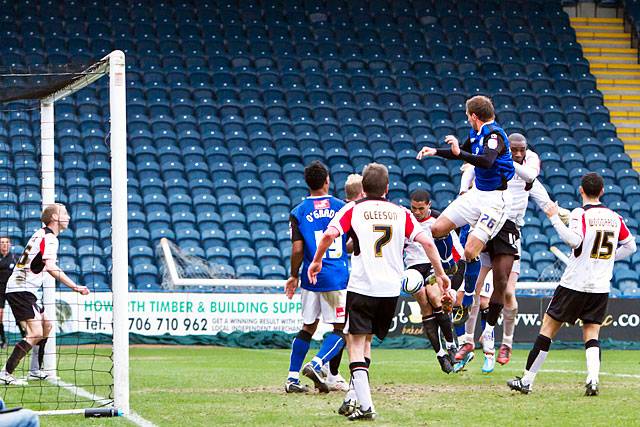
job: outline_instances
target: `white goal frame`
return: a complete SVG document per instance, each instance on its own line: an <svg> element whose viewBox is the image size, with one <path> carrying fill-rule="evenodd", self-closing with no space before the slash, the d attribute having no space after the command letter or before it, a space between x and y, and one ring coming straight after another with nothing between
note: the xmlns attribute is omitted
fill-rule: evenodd
<svg viewBox="0 0 640 427"><path fill-rule="evenodd" d="M125 415L130 415L129 392L129 335L127 319L128 315L128 258L127 177L126 91L125 56L122 51L116 50L107 55L97 63L84 70L84 76L77 80L40 100L41 118L41 148L42 200L43 206L55 203L55 128L54 108L55 102L80 90L106 75L109 75L110 137L112 204L112 265L111 284L113 300L113 375L114 407L120 410ZM52 348L56 348L56 299L55 280L48 276L43 287L43 301L47 316L54 324L48 343ZM56 352L49 352L45 355L44 368L56 384L64 384L56 378ZM84 409L77 410L41 411L40 414L58 414L83 413ZM71 384L64 387L77 394L83 393Z"/></svg>

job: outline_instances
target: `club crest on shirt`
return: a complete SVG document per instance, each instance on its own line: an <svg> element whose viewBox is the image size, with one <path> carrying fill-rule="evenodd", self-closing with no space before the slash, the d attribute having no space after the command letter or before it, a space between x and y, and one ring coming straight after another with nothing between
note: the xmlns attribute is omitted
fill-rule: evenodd
<svg viewBox="0 0 640 427"><path fill-rule="evenodd" d="M497 134L491 134L489 140L487 144L488 148L491 149L495 150L497 148L498 144L498 139Z"/></svg>

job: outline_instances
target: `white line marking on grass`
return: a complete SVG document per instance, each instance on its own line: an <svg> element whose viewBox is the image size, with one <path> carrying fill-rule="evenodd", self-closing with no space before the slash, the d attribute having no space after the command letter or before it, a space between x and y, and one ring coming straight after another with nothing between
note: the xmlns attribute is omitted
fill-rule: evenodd
<svg viewBox="0 0 640 427"><path fill-rule="evenodd" d="M587 371L570 370L550 369L542 369L541 372L559 373L576 374L587 374ZM640 375L634 374L611 373L604 372L600 372L600 375L611 376L615 377L640 379Z"/></svg>
<svg viewBox="0 0 640 427"><path fill-rule="evenodd" d="M100 405L105 405L111 402L111 400L92 393L84 389L59 379L52 379L51 382L56 385L59 386L76 395L96 402ZM143 418L139 415L132 411L131 413L124 416L124 418L141 427L157 427L153 423Z"/></svg>

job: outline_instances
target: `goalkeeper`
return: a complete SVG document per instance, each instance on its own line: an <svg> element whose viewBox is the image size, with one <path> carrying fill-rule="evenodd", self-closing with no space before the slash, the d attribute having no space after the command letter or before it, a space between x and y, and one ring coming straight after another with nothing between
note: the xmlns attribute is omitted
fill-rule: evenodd
<svg viewBox="0 0 640 427"><path fill-rule="evenodd" d="M38 345L38 356L40 367L43 363L47 338L51 330L52 326L42 307L38 303L36 294L44 284L45 272L74 291L87 296L90 291L84 286L79 286L62 271L56 264L58 245L57 235L69 227L70 218L65 206L61 204L52 204L45 207L41 216L41 220L46 226L35 232L25 247L24 251L20 257L7 284L6 299L10 306L16 321L26 333L24 339L17 343L0 374L0 380L9 385L27 385L25 380L15 378L13 374L19 363L34 346Z"/></svg>

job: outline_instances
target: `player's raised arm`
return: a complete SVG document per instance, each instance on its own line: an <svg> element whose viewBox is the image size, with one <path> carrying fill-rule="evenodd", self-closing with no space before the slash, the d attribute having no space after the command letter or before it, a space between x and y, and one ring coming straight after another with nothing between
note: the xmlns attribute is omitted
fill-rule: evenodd
<svg viewBox="0 0 640 427"><path fill-rule="evenodd" d="M464 164L461 168L462 172L463 172L461 177L459 195L463 194L468 191L472 186L475 179L475 167L469 164Z"/></svg>
<svg viewBox="0 0 640 427"><path fill-rule="evenodd" d="M83 295L87 295L90 293L87 287L78 285L70 278L64 272L57 264L55 260L51 259L47 259L45 262L45 268L49 275L55 279L55 280L59 281L74 291L79 293Z"/></svg>
<svg viewBox="0 0 640 427"><path fill-rule="evenodd" d="M573 249L579 247L583 240L584 236L582 230L582 223L583 209L579 208L576 209L571 213L568 227L563 223L558 214L559 210L557 203L553 202L544 207L544 211L547 216L563 241Z"/></svg>
<svg viewBox="0 0 640 427"><path fill-rule="evenodd" d="M635 241L635 237L631 234L622 217L620 217L620 221L621 225L619 234L618 239L618 247L616 250L614 259L616 261L624 259L634 254L637 250L637 246Z"/></svg>

